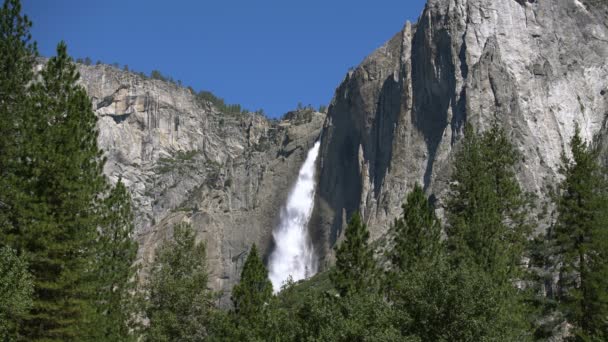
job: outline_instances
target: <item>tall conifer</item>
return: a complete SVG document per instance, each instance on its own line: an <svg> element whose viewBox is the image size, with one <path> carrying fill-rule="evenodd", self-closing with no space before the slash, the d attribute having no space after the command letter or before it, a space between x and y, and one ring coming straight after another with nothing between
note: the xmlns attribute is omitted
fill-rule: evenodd
<svg viewBox="0 0 608 342"><path fill-rule="evenodd" d="M21 120L27 109L28 86L33 77L33 71L37 49L31 38L30 29L32 24L26 16L21 13L21 5L19 0L5 0L0 10L0 340L7 341L17 340L19 327L31 306L33 297L33 285L25 257L13 237L17 230L15 210L21 197L20 185L23 180L20 176L20 144L25 136Z"/></svg>
<svg viewBox="0 0 608 342"><path fill-rule="evenodd" d="M392 228L392 232L394 236L394 245L392 250L389 254L392 263L396 270L401 272L409 270L414 266L421 263L426 263L428 267L438 256L441 252L442 246L440 241L441 233L441 225L437 217L422 188L419 184L415 184L414 188L408 195L406 201L402 207L403 211L402 216L395 220Z"/></svg>
<svg viewBox="0 0 608 342"><path fill-rule="evenodd" d="M134 299L132 293L135 289L136 275L136 268L134 264L137 252L137 245L133 238L134 226L131 199L127 189L120 179L105 199L101 208L101 223L98 230L98 235L95 245L95 258L97 265L94 275L96 279L96 304L97 318L94 324L94 336L97 341L125 341L130 335L128 323L135 318Z"/></svg>
<svg viewBox="0 0 608 342"><path fill-rule="evenodd" d="M22 133L24 137L20 147L20 196L12 210L14 225L11 235L14 245L26 255L34 278L36 293L33 309L22 328L24 334L31 340L80 340L86 332L87 319L92 311L92 276L93 269L92 248L99 222L100 195L105 191L105 180L102 174L103 161L97 143L96 118L85 90L76 83L79 77L63 43L59 43L56 56L50 59L40 73L40 79L31 86L30 93L23 119Z"/></svg>
<svg viewBox="0 0 608 342"><path fill-rule="evenodd" d="M523 272L522 261L525 243L533 222L529 216L531 205L530 197L522 191L515 176L515 168L519 160L518 155L502 128L495 122L489 129L481 134L476 133L469 124L465 129L465 135L459 150L456 152L450 190L446 208L448 257L453 268L447 274L453 273L467 275L467 282L482 284L486 287L476 299L480 307L492 308L493 314L486 320L487 310L470 313L469 320L483 319L483 325L478 329L485 329L492 334L498 332L502 339L509 340L515 338L520 341L530 337L527 333L526 313L522 295L515 287L515 281L522 279Z"/></svg>
<svg viewBox="0 0 608 342"><path fill-rule="evenodd" d="M268 277L268 272L259 255L256 245L254 243L247 258L242 271L240 281L233 289L232 296L232 300L234 304L237 315L245 319L255 319L262 311L265 305L267 305L272 296L272 285Z"/></svg>
<svg viewBox="0 0 608 342"><path fill-rule="evenodd" d="M206 264L206 251L204 243L196 243L194 231L190 225L180 224L174 227L173 239L164 242L157 248L155 258L149 278L144 288L147 298L144 311L149 321L149 325L145 330L145 341L203 341L207 335L208 323L210 319L211 295L207 287L208 276Z"/></svg>
<svg viewBox="0 0 608 342"><path fill-rule="evenodd" d="M569 321L574 324L576 336L582 340L608 340L608 189L605 176L598 163L597 153L580 137L580 130L577 126L570 143L572 158L563 155L561 171L565 178L560 186L560 197L557 204L558 216L555 227L556 243L562 266L560 272L560 284L561 292L559 299Z"/></svg>
<svg viewBox="0 0 608 342"><path fill-rule="evenodd" d="M22 121L27 112L28 87L33 78L33 68L37 54L36 45L31 40L30 28L32 24L27 17L21 13L21 5L19 0L6 0L0 10L0 235L4 243L13 244L9 239L9 232L16 229L16 220L14 208L19 200L20 182L24 180L20 176L20 167L23 160L23 155L20 149L21 144L27 137Z"/></svg>
<svg viewBox="0 0 608 342"><path fill-rule="evenodd" d="M337 289L341 296L344 296L362 291L372 290L377 283L377 271L372 248L368 245L369 233L366 225L361 222L361 217L359 213L355 213L352 217L345 231L345 240L338 247L336 251L336 266L330 276L335 288Z"/></svg>
<svg viewBox="0 0 608 342"><path fill-rule="evenodd" d="M472 262L501 281L506 281L519 274L522 255L526 240L532 225L529 215L531 204L529 196L522 191L515 176L515 167L518 162L518 155L505 133L495 122L489 130L481 134L476 133L469 124L465 129L465 135L460 150L456 152L449 196L447 204L448 244L454 259L458 262Z"/></svg>

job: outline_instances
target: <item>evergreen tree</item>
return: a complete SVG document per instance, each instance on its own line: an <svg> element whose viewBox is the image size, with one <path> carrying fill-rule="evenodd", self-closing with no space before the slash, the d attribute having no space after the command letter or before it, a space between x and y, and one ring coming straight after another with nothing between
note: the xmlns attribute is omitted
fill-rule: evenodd
<svg viewBox="0 0 608 342"><path fill-rule="evenodd" d="M431 342L440 341L530 341L527 322L521 317L520 308L517 302L506 300L501 296L513 296L515 289L511 287L509 291L503 291L504 285L498 286L490 274L481 270L474 264L463 264L455 266L445 259L439 259L431 268L417 265L409 272L398 278L391 292L391 298L394 308L397 327L401 330L401 334L414 340Z"/></svg>
<svg viewBox="0 0 608 342"><path fill-rule="evenodd" d="M438 257L442 250L440 239L441 233L441 226L439 221L422 188L419 184L415 184L414 188L407 196L406 203L402 205L403 212L401 217L395 220L392 228L392 232L394 236L394 244L393 248L389 254L392 264L396 270L401 272L409 270L414 266L420 263L425 263L429 266Z"/></svg>
<svg viewBox="0 0 608 342"><path fill-rule="evenodd" d="M9 243L9 231L15 229L15 217L13 209L19 199L20 187L18 183L20 179L19 174L20 151L21 143L26 139L21 122L26 110L28 86L33 78L33 71L35 59L37 55L36 45L31 40L30 28L32 24L27 17L21 14L21 5L19 0L6 0L0 10L0 236L4 242Z"/></svg>
<svg viewBox="0 0 608 342"><path fill-rule="evenodd" d="M272 285L268 277L268 272L259 256L256 245L254 243L247 258L242 271L240 282L233 288L232 295L236 315L243 320L255 320L263 312L265 305L267 305L272 297Z"/></svg>
<svg viewBox="0 0 608 342"><path fill-rule="evenodd" d="M17 229L15 210L22 194L19 182L24 180L19 176L20 147L24 137L21 119L27 109L27 100L29 84L33 78L33 69L37 53L36 44L31 41L30 29L32 24L26 16L21 13L21 5L19 0L5 0L0 10L0 340L11 341L18 337L17 329L32 304L32 281L25 258L21 250L17 250L18 245L13 235Z"/></svg>
<svg viewBox="0 0 608 342"><path fill-rule="evenodd" d="M59 43L56 56L50 59L40 73L40 81L32 85L20 132L24 136L19 150L19 182L15 183L21 191L11 210L13 225L8 238L16 249L24 254L28 261L35 285L35 299L33 308L22 326L23 334L32 340L80 340L86 332L86 319L92 311L92 245L99 222L98 211L101 196L105 189L105 180L102 174L103 161L97 143L96 118L85 90L76 83L79 76L67 52L65 44Z"/></svg>
<svg viewBox="0 0 608 342"><path fill-rule="evenodd" d="M335 269L331 275L332 282L341 296L362 291L368 291L374 288L376 284L376 267L373 255L373 251L368 244L369 232L366 225L362 223L359 213L355 213L352 217L345 231L345 239L336 250L336 264Z"/></svg>
<svg viewBox="0 0 608 342"><path fill-rule="evenodd" d="M145 329L144 336L146 341L200 341L206 338L210 317L210 311L212 307L212 295L207 288L208 276L206 264L206 249L204 243L196 243L194 232L190 226L185 224L180 224L174 227L173 240L164 242L156 251L156 257L148 281L143 289L148 297L145 312L146 316L149 320L149 326Z"/></svg>
<svg viewBox="0 0 608 342"><path fill-rule="evenodd" d="M464 140L455 156L451 185L451 190L446 207L448 224L447 233L448 256L451 263L448 274L468 274L471 278L466 282L481 283L486 287L474 300L496 308L490 320L482 319L484 326L477 328L505 333L501 338L506 339L510 336L517 336L518 340L526 338L526 309L523 303L523 294L514 287L514 282L523 276L521 261L527 236L530 230L532 221L528 216L531 206L530 197L522 191L516 179L514 170L518 160L518 155L503 130L495 122L490 129L482 134L476 134L470 125L466 127ZM471 320L479 320L488 314L485 310L469 312Z"/></svg>
<svg viewBox="0 0 608 342"><path fill-rule="evenodd" d="M294 309L296 317L289 317L290 321L286 324L295 335L282 340L289 341L394 341L420 341L420 340L401 335L397 323L397 313L381 294L376 292L361 292L338 298L331 294L312 291L305 294L302 304Z"/></svg>
<svg viewBox="0 0 608 342"><path fill-rule="evenodd" d="M558 216L555 226L556 241L562 267L560 271L560 286L562 292L559 299L568 319L575 327L575 333L580 340L608 340L608 196L608 190L605 176L599 166L596 152L582 140L578 125L570 144L572 159L562 156L562 166L561 171L565 178L560 186L560 197L557 204Z"/></svg>
<svg viewBox="0 0 608 342"><path fill-rule="evenodd" d="M11 248L5 247L0 248L0 340L5 341L11 341L18 340L18 327L24 316L32 305L32 300L33 288L31 276L27 270L27 264L20 258L16 254Z"/></svg>
<svg viewBox="0 0 608 342"><path fill-rule="evenodd" d="M134 228L131 198L126 188L120 179L104 201L102 209L102 219L96 243L96 258L98 265L95 274L98 281L96 306L98 317L94 324L96 328L95 341L123 341L129 338L129 328L127 323L135 317L134 302L131 294L134 290L135 285L136 269L133 265L135 261L137 250L137 244L132 238Z"/></svg>
<svg viewBox="0 0 608 342"><path fill-rule="evenodd" d="M522 191L515 176L515 167L518 161L518 155L505 133L495 122L490 129L482 134L477 134L469 124L465 129L465 136L460 149L455 156L450 195L447 202L448 238L448 245L455 260L459 262L472 262L501 281L511 279L519 273L523 249L532 224L528 216L531 203L529 196Z"/></svg>

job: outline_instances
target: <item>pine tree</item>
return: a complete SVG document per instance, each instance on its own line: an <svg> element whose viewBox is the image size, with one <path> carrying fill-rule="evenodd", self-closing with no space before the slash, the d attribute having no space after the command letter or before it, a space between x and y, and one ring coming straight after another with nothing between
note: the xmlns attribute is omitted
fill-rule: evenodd
<svg viewBox="0 0 608 342"><path fill-rule="evenodd" d="M528 216L531 206L530 197L522 191L515 176L515 167L518 161L518 154L502 129L495 122L489 130L480 135L469 125L465 128L465 136L460 149L455 156L450 195L447 202L448 238L448 245L455 260L474 263L497 279L505 281L514 277L520 272L520 263L527 236L531 230L532 220Z"/></svg>
<svg viewBox="0 0 608 342"><path fill-rule="evenodd" d="M19 0L5 0L0 11L0 340L9 341L16 339L18 335L17 329L32 304L32 281L25 258L21 250L16 250L16 244L12 234L16 231L16 216L14 211L21 194L19 172L18 168L20 143L23 139L21 119L27 107L28 86L33 77L33 68L37 52L35 43L32 44L30 30L32 23L21 12L21 5Z"/></svg>
<svg viewBox="0 0 608 342"><path fill-rule="evenodd" d="M144 310L149 323L144 335L146 341L200 341L206 338L212 303L212 296L207 288L208 276L206 264L206 251L204 243L196 243L194 232L190 226L185 224L180 224L174 227L173 240L165 241L156 251L156 255L148 281L144 287L148 303Z"/></svg>
<svg viewBox="0 0 608 342"><path fill-rule="evenodd" d="M401 217L395 220L392 228L392 232L394 236L394 244L393 248L389 254L392 264L396 270L401 272L409 270L414 266L421 263L427 264L428 267L433 263L442 251L440 239L441 233L441 226L433 208L426 197L422 188L419 184L415 184L414 188L407 196L406 203L402 205L403 212Z"/></svg>
<svg viewBox="0 0 608 342"><path fill-rule="evenodd" d="M256 245L254 243L247 258L242 271L240 282L233 288L232 295L232 299L235 311L238 317L244 320L255 320L256 316L260 315L272 297L272 285L268 277L268 272L259 256Z"/></svg>
<svg viewBox="0 0 608 342"><path fill-rule="evenodd" d="M28 271L27 265L10 247L4 247L0 249L0 340L5 341L11 341L18 340L18 327L24 316L32 305L33 286L31 276Z"/></svg>
<svg viewBox="0 0 608 342"><path fill-rule="evenodd" d="M558 217L555 225L556 241L562 266L560 273L560 285L562 293L559 298L567 317L575 326L575 334L582 340L608 340L608 276L608 189L605 176L599 166L596 152L582 140L578 125L570 144L572 159L562 156L562 166L561 171L565 178L560 186L560 197L557 204Z"/></svg>
<svg viewBox="0 0 608 342"><path fill-rule="evenodd" d="M13 244L9 240L9 231L16 229L15 222L14 208L19 198L20 187L18 183L19 178L20 146L26 137L21 121L27 109L26 104L29 84L33 78L33 71L35 59L37 52L35 43L31 42L30 28L32 24L27 17L21 14L21 5L19 0L6 0L0 10L0 235L3 241Z"/></svg>
<svg viewBox="0 0 608 342"><path fill-rule="evenodd" d="M352 217L345 231L345 239L336 250L336 264L335 269L331 275L331 279L334 286L342 296L359 292L373 290L377 280L376 264L373 255L373 251L368 244L369 232L366 225L362 223L359 213L355 213Z"/></svg>
<svg viewBox="0 0 608 342"><path fill-rule="evenodd" d="M468 274L466 282L485 284L485 288L474 300L495 308L490 320L482 319L483 325L478 328L488 332L492 331L501 332L503 340L515 335L519 341L529 337L523 332L527 330L526 313L522 293L515 288L514 282L523 276L523 269L520 265L523 257L524 248L533 220L528 216L531 206L530 197L521 190L515 176L515 167L518 161L518 155L503 130L495 122L490 129L481 134L476 133L469 124L465 129L465 136L453 163L455 168L451 179L451 192L448 198L446 210L448 225L446 230L447 236L448 255L451 265L447 274ZM482 311L471 311L468 320L478 320L489 313ZM470 304L462 303L464 307Z"/></svg>
<svg viewBox="0 0 608 342"><path fill-rule="evenodd" d="M97 320L93 323L95 327L94 340L99 341L124 341L130 337L128 323L135 317L134 302L131 294L134 290L135 284L136 269L134 265L137 251L137 244L132 238L134 229L131 199L126 187L120 179L105 199L102 208L102 219L95 247L97 265L95 273L98 282L96 306L97 312Z"/></svg>
<svg viewBox="0 0 608 342"><path fill-rule="evenodd" d="M29 340L81 340L88 329L86 321L92 311L92 245L99 222L98 211L101 195L105 190L105 180L102 174L103 159L97 145L96 118L85 90L76 83L79 76L67 53L66 44L60 43L57 49L57 56L50 59L41 72L39 81L32 85L19 132L24 135L19 152L19 182L15 183L21 191L11 210L13 225L8 238L16 249L24 254L30 266L35 286L35 299L33 308L22 326L23 333Z"/></svg>
<svg viewBox="0 0 608 342"><path fill-rule="evenodd" d="M445 259L439 259L432 268L425 268L419 265L399 278L391 292L391 297L397 322L396 326L400 329L403 336L407 336L416 341L524 341L531 340L527 322L521 317L517 303L513 304L511 300L505 300L502 296L512 296L515 289L511 287L511 291L503 291L504 284L498 286L490 274L481 270L474 264L463 264L455 266Z"/></svg>

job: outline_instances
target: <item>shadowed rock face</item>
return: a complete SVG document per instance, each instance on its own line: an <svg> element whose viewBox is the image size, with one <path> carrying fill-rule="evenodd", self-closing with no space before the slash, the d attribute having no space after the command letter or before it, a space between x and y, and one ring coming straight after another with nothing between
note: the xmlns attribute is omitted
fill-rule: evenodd
<svg viewBox="0 0 608 342"><path fill-rule="evenodd" d="M332 247L340 236L347 219L357 209L369 225L373 239L381 237L401 210L400 206L415 182L421 183L440 207L446 193L450 159L467 121L482 131L495 119L504 126L523 158L518 175L524 187L542 197L545 187L556 179L560 155L567 145L577 122L587 140L603 137L608 106L608 20L606 5L594 0L517 1L465 0L430 0L416 25L406 24L402 31L364 60L359 67L349 72L337 90L324 125L320 161L320 183L311 225L318 250L323 250L325 259L330 260Z"/></svg>
<svg viewBox="0 0 608 342"><path fill-rule="evenodd" d="M99 142L108 159L104 172L114 183L120 176L133 193L141 261L149 262L158 243L171 234L171 225L183 221L191 222L200 238L207 242L211 287L227 293L236 281L250 245L255 242L268 255L272 247L271 232L278 222L279 213L309 148L322 133L315 207L309 226L322 265L331 261L331 249L339 239L349 216L360 210L375 240L383 236L401 208L407 192L417 182L422 184L440 209L446 192L452 154L467 121L483 131L494 119L504 126L521 154L520 180L524 187L542 197L547 185L556 179L559 157L578 123L585 138L594 139L608 152L606 117L608 110L608 12L601 0L562 0L546 1L524 0L430 0L416 25L409 24L348 74L337 89L327 115L304 111L289 113L283 120L273 121L257 115L229 115L220 113L212 104L199 102L187 89L156 80L147 79L107 66L81 66L82 84L86 87L99 117ZM225 295L221 304L229 304Z"/></svg>
<svg viewBox="0 0 608 342"><path fill-rule="evenodd" d="M113 183L120 177L131 191L135 206L137 239L140 243L139 258L145 264L152 260L155 247L164 239L171 236L173 224L184 221L192 223L198 238L206 241L210 276L210 285L213 289L228 292L237 280L249 248L254 242L268 255L272 241L272 230L279 220L279 209L284 202L309 149L318 138L325 115L310 111L291 112L282 120L271 120L256 114L231 115L220 113L212 104L198 101L188 89L169 83L145 78L107 66L80 66L81 80L93 100L93 106L99 118L99 143L107 158L104 171ZM221 305L228 305L228 296L223 296Z"/></svg>

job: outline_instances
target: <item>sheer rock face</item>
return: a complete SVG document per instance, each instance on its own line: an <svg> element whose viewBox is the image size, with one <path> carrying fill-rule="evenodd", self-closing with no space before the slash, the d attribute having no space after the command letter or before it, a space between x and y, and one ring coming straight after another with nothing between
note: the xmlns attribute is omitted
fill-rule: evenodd
<svg viewBox="0 0 608 342"><path fill-rule="evenodd" d="M417 24L406 24L402 31L364 60L359 67L348 73L336 92L324 125L320 165L320 182L312 224L317 248L324 251L323 257L327 257L351 214L358 209L370 227L372 239L381 238L400 211L407 192L416 182L421 183L440 207L446 193L450 159L467 121L482 131L495 119L505 127L523 158L520 168L520 180L526 189L542 196L548 184L556 179L560 156L578 124L585 138L591 140L604 135L608 105L608 15L604 4L594 0L559 0L551 1L519 0L429 0Z"/></svg>
<svg viewBox="0 0 608 342"><path fill-rule="evenodd" d="M271 233L278 221L280 210L304 160L307 152L319 135L325 115L310 111L291 112L282 120L271 120L256 114L222 114L211 103L198 101L188 89L166 82L146 78L105 65L89 66L80 65L81 82L93 99L93 107L98 115L99 143L107 158L104 171L113 183L121 178L131 191L135 207L137 239L140 243L139 259L145 264L153 258L154 249L162 240L171 236L173 224L184 221L192 223L199 239L206 241L211 288L227 293L238 278L245 257L253 242L268 254L272 243ZM226 306L229 297L224 295L221 304Z"/></svg>
<svg viewBox="0 0 608 342"><path fill-rule="evenodd" d="M349 215L358 210L369 225L373 239L381 238L400 211L407 192L417 182L422 184L440 209L446 193L451 159L467 121L482 131L495 119L505 127L522 156L519 179L526 188L542 197L547 185L556 179L560 156L578 123L586 140L596 139L608 151L606 119L608 102L608 12L601 0L429 0L417 24L409 24L348 74L337 89L327 115L304 111L288 114L282 121L271 121L259 115L229 115L220 113L212 104L198 101L187 89L165 82L145 78L107 66L80 66L83 84L93 98L93 105L99 117L99 142L108 159L104 171L114 183L120 176L134 195L141 261L149 261L157 244L170 235L173 222L190 221L207 245L212 288L227 292L236 280L249 247L255 242L268 255L272 246L271 232L308 149L322 134L318 187L310 229L322 263L331 260L331 248L340 237Z"/></svg>

